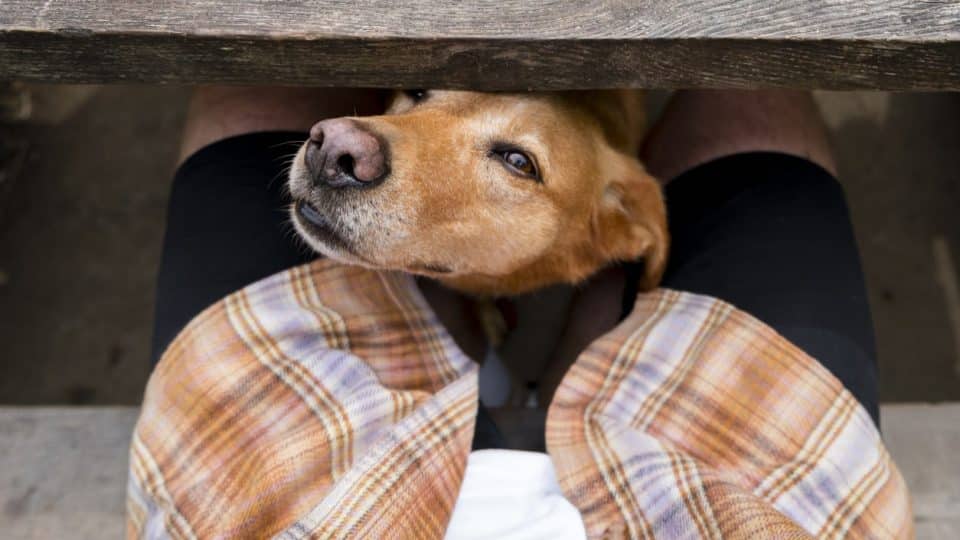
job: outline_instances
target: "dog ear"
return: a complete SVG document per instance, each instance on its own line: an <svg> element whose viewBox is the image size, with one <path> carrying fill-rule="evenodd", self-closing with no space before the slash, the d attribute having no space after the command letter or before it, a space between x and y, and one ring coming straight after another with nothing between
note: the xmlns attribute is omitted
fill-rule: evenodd
<svg viewBox="0 0 960 540"><path fill-rule="evenodd" d="M606 261L634 261L643 258L644 268L639 285L640 290L651 290L659 284L666 265L669 243L664 199L660 184L635 160L621 155L623 163L606 183L594 212L592 227L595 244Z"/></svg>

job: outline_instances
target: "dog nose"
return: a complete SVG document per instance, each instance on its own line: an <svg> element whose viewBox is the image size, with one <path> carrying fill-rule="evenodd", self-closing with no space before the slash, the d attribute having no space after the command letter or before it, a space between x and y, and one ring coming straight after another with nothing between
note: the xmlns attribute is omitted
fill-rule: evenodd
<svg viewBox="0 0 960 540"><path fill-rule="evenodd" d="M315 183L335 188L348 187L369 187L385 178L388 172L388 168L384 143L360 123L348 118L338 118L320 121L311 128L305 156L306 165Z"/></svg>

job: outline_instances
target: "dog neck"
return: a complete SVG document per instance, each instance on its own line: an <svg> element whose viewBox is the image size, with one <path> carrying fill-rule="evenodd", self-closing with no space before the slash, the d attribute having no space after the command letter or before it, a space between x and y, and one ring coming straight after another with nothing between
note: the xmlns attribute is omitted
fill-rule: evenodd
<svg viewBox="0 0 960 540"><path fill-rule="evenodd" d="M592 274L604 266L604 262L599 259L574 263L565 255L561 256L550 256L539 259L508 274L501 275L465 274L446 276L439 276L435 278L446 287L478 298L486 297L495 298L514 296L536 291L551 285L575 285L585 280Z"/></svg>

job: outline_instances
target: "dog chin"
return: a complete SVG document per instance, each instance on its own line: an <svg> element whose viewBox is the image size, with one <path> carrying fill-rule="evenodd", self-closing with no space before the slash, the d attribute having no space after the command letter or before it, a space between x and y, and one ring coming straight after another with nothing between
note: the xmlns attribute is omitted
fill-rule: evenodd
<svg viewBox="0 0 960 540"><path fill-rule="evenodd" d="M304 222L304 219L293 209L291 209L291 221L298 236L312 249L323 256L337 260L341 260L350 255L346 250L330 242L326 242L317 235L311 230L314 226Z"/></svg>
<svg viewBox="0 0 960 540"><path fill-rule="evenodd" d="M317 224L311 223L302 216L295 205L291 210L291 220L298 235L315 251L325 257L345 264L356 265L375 270L400 271L435 278L454 276L454 270L443 265L418 262L409 262L409 264L399 264L393 265L376 263L355 252L355 247L349 244L328 227L320 230Z"/></svg>

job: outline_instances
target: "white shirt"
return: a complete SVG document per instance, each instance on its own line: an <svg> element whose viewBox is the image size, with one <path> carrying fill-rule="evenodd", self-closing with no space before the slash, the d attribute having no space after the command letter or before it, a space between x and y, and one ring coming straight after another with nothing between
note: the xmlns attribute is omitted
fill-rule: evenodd
<svg viewBox="0 0 960 540"><path fill-rule="evenodd" d="M545 453L495 449L474 451L469 455L463 481L445 537L449 540L477 539L528 540L538 539L583 540L586 536L580 513L564 496L558 483L551 459Z"/></svg>

